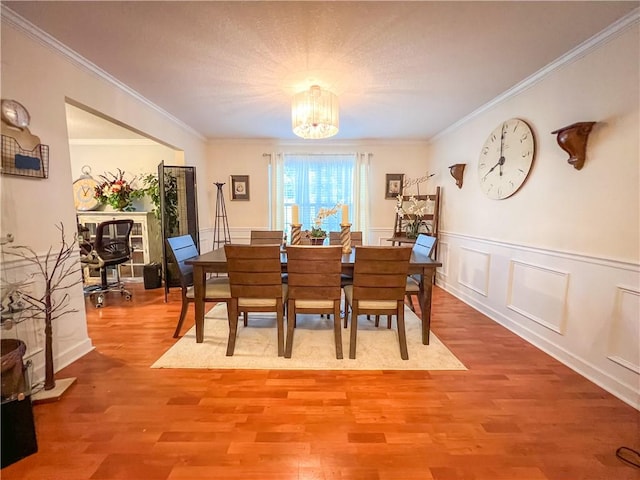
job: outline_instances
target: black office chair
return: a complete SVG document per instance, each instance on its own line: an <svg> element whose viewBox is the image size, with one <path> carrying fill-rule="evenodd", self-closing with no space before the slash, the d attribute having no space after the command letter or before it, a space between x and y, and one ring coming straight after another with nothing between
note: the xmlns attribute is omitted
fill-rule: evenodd
<svg viewBox="0 0 640 480"><path fill-rule="evenodd" d="M130 242L130 235L134 221L130 219L108 220L97 225L92 253L81 260L90 268L99 270L101 281L99 285L90 285L85 287L84 292L89 295L97 309L104 305L105 294L111 291L117 291L127 300L131 300L132 295L120 280L118 265L129 261L131 257ZM107 279L107 269L114 267L116 282L109 283Z"/></svg>

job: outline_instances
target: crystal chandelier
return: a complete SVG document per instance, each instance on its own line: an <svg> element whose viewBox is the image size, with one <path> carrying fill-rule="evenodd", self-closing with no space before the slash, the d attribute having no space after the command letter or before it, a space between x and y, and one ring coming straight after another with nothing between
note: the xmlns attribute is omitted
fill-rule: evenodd
<svg viewBox="0 0 640 480"><path fill-rule="evenodd" d="M338 133L339 125L338 104L338 100L336 95L326 90L321 90L319 86L313 85L308 91L304 91L294 95L292 103L292 125L293 131L296 135L305 139L321 139L331 137Z"/></svg>

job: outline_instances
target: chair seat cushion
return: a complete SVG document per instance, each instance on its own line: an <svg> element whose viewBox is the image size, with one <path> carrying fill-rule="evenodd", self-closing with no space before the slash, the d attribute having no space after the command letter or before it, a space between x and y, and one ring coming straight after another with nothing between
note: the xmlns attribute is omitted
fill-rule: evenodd
<svg viewBox="0 0 640 480"><path fill-rule="evenodd" d="M238 300L238 306L251 308L252 307L256 308L269 307L275 307L276 303L276 299L272 298L244 298L240 297ZM284 284L282 286L283 297L282 298L283 302L287 302L288 292L288 285Z"/></svg>
<svg viewBox="0 0 640 480"><path fill-rule="evenodd" d="M231 297L230 287L229 283L228 278L224 277L214 277L206 280L206 298L214 298L227 299ZM194 298L194 288L195 287L191 286L187 288L186 297L192 299Z"/></svg>
<svg viewBox="0 0 640 480"><path fill-rule="evenodd" d="M304 308L315 309L313 308L320 309L332 309L334 304L333 300L317 300L295 299L295 307L303 309Z"/></svg>
<svg viewBox="0 0 640 480"><path fill-rule="evenodd" d="M359 309L397 309L397 302L394 300L360 300L359 303ZM353 285L348 285L344 287L345 298L348 304L353 306Z"/></svg>

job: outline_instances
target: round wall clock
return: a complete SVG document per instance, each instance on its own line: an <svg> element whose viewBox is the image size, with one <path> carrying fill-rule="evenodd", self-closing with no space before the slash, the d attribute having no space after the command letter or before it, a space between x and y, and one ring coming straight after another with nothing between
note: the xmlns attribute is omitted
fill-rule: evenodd
<svg viewBox="0 0 640 480"><path fill-rule="evenodd" d="M25 107L17 101L9 99L2 99L0 103L1 117L3 121L10 125L21 129L29 126L30 120L30 115Z"/></svg>
<svg viewBox="0 0 640 480"><path fill-rule="evenodd" d="M487 139L481 151L478 163L478 176L481 190L491 199L504 199L512 195L521 188L527 178L533 163L535 152L535 143L532 131L528 124L521 119L513 118L503 122L494 129Z"/></svg>
<svg viewBox="0 0 640 480"><path fill-rule="evenodd" d="M74 203L77 211L87 211L96 209L100 204L99 200L95 197L95 188L100 184L90 175L91 169L85 165L82 169L82 175L73 183Z"/></svg>

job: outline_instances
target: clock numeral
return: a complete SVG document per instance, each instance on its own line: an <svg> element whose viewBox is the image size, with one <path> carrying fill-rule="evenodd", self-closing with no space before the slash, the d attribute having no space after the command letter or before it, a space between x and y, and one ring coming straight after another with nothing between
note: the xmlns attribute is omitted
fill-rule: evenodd
<svg viewBox="0 0 640 480"><path fill-rule="evenodd" d="M528 132L527 134L526 132L521 135L520 140L521 143L525 142L528 138Z"/></svg>
<svg viewBox="0 0 640 480"><path fill-rule="evenodd" d="M497 136L494 134L492 134L491 137L491 142L493 142L497 140Z"/></svg>
<svg viewBox="0 0 640 480"><path fill-rule="evenodd" d="M502 194L502 189L500 188L498 188L497 192L498 196L501 196Z"/></svg>
<svg viewBox="0 0 640 480"><path fill-rule="evenodd" d="M489 147L484 147L482 151L482 155L487 155L489 151Z"/></svg>
<svg viewBox="0 0 640 480"><path fill-rule="evenodd" d="M522 154L522 158L525 158L530 156L531 155L531 151L527 151L523 153Z"/></svg>

